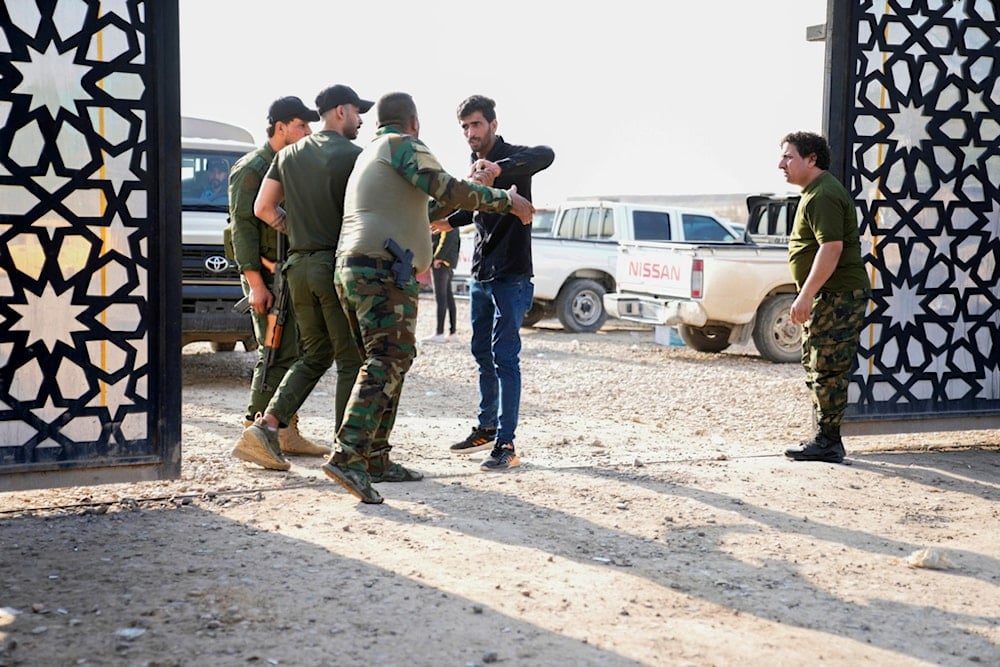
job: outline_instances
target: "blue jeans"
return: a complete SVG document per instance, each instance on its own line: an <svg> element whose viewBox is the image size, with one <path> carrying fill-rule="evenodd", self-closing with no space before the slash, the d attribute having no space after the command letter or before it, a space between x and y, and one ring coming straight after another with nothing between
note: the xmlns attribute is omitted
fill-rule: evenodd
<svg viewBox="0 0 1000 667"><path fill-rule="evenodd" d="M470 285L471 339L471 351L478 365L480 398L478 421L480 427L497 428L497 443L513 443L518 420L521 389L521 376L519 356L521 345L519 331L526 313L532 304L533 284L529 276L515 276L495 279L487 282L472 280Z"/></svg>

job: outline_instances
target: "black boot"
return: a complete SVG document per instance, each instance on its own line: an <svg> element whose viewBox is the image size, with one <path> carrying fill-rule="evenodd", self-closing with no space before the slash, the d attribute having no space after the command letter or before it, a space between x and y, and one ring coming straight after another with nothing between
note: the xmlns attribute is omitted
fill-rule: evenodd
<svg viewBox="0 0 1000 667"><path fill-rule="evenodd" d="M800 443L798 446L787 449L784 454L791 459L798 461L818 461L834 463L841 463L846 455L845 449L839 433L826 433L822 429L817 431L816 435L809 441Z"/></svg>

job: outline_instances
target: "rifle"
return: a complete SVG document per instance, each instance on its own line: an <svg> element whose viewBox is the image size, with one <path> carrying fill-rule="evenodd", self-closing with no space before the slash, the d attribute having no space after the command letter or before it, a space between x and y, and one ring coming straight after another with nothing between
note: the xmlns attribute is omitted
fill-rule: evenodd
<svg viewBox="0 0 1000 667"><path fill-rule="evenodd" d="M284 327L288 314L289 291L284 273L287 251L287 237L280 231L277 235L277 257L273 267L273 284L271 290L273 297L273 304L267 315L267 325L263 343L263 362L260 377L263 392L272 391L276 388L269 386L266 379L269 369L273 364L282 339Z"/></svg>
<svg viewBox="0 0 1000 667"><path fill-rule="evenodd" d="M391 268L397 287L404 290L413 276L413 269L412 265L413 253L410 249L404 250L398 243L391 238L385 240L384 246L394 258Z"/></svg>

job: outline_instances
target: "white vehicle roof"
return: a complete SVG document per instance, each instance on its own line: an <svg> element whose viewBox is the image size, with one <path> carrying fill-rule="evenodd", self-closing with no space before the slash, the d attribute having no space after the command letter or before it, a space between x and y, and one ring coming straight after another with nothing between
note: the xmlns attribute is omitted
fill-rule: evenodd
<svg viewBox="0 0 1000 667"><path fill-rule="evenodd" d="M222 122L192 117L181 117L182 147L197 150L232 150L242 152L246 152L256 147L252 134L244 128Z"/></svg>

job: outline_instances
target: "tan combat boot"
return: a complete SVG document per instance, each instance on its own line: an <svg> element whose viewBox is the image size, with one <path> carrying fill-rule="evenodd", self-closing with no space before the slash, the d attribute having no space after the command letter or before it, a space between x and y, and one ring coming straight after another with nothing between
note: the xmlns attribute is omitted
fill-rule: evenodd
<svg viewBox="0 0 1000 667"><path fill-rule="evenodd" d="M246 423L246 427L231 451L231 455L239 459L256 464L268 469L286 471L290 469L290 465L284 458L280 450L277 434L267 428L261 417L257 421Z"/></svg>
<svg viewBox="0 0 1000 667"><path fill-rule="evenodd" d="M293 455L312 456L329 456L331 452L331 447L314 443L302 436L298 428L298 414L292 416L287 427L278 430L280 450L284 453Z"/></svg>

